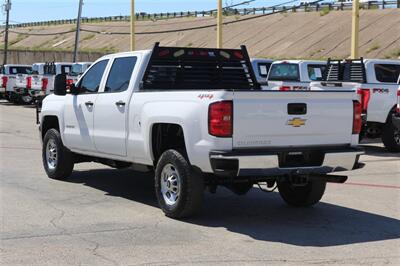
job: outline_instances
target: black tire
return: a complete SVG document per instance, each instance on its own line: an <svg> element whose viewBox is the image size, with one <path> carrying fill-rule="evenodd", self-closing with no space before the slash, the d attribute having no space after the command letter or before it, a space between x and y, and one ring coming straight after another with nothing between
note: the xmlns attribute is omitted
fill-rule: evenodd
<svg viewBox="0 0 400 266"><path fill-rule="evenodd" d="M60 134L56 129L49 129L46 133L43 140L42 153L42 159L44 168L49 178L60 180L64 180L70 176L73 170L74 164L73 156L72 152L67 149L63 144ZM55 166L51 168L48 162L47 151L47 146L50 141L54 143L57 158Z"/></svg>
<svg viewBox="0 0 400 266"><path fill-rule="evenodd" d="M179 152L175 150L167 150L160 157L157 164L155 174L155 189L158 202L160 207L166 216L177 219L191 216L198 212L201 208L204 190L204 180L201 173L193 169L186 158ZM162 187L165 183L162 179L167 167L170 167L177 173L179 177L175 183L179 184L179 193L175 203L172 204L167 202L162 191Z"/></svg>
<svg viewBox="0 0 400 266"><path fill-rule="evenodd" d="M310 180L307 185L303 186L294 186L288 179L283 181L278 181L277 184L279 192L284 201L288 204L292 206L299 207L308 207L314 205L320 201L325 191L326 185L326 181L320 180Z"/></svg>
<svg viewBox="0 0 400 266"><path fill-rule="evenodd" d="M391 119L389 119L387 123L383 126L382 135L382 141L387 150L391 152L400 152L400 130L396 128L393 124Z"/></svg>

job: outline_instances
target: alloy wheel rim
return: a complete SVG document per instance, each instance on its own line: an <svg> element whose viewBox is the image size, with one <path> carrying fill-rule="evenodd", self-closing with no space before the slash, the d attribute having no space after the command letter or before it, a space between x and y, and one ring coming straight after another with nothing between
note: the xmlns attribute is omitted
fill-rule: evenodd
<svg viewBox="0 0 400 266"><path fill-rule="evenodd" d="M48 168L52 170L56 168L57 167L58 159L57 147L54 139L50 139L47 143L46 148L46 159L48 167Z"/></svg>
<svg viewBox="0 0 400 266"><path fill-rule="evenodd" d="M180 190L181 185L180 183L181 179L177 170L175 166L171 164L166 164L168 165L165 165L161 173L161 193L163 197L165 202L168 206L172 206L176 204L179 200L180 194L181 188Z"/></svg>

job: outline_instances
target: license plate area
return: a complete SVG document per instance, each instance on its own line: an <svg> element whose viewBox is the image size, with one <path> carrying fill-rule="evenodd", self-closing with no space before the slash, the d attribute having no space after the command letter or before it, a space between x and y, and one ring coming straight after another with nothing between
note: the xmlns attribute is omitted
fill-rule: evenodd
<svg viewBox="0 0 400 266"><path fill-rule="evenodd" d="M284 151L286 152L281 152L278 154L279 162L279 167L282 168L305 167L317 167L322 166L324 159L324 153L320 151Z"/></svg>

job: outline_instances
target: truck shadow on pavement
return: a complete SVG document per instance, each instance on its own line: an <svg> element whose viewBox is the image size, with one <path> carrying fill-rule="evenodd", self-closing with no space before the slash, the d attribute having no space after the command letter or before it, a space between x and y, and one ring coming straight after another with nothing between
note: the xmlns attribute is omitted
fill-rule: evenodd
<svg viewBox="0 0 400 266"><path fill-rule="evenodd" d="M264 193L254 187L246 196L237 196L222 187L214 194L205 193L204 205L201 213L194 218L183 220L182 222L208 227L223 228L231 232L248 236L254 239L247 242L258 241L276 242L299 246L325 247L387 240L400 238L400 220L376 214L336 205L322 202L311 208L306 209L289 207L282 201L278 193ZM82 184L105 192L110 196L119 197L139 202L154 207L158 207L154 193L153 175L138 173L128 170L119 171L106 169L104 170L78 171L74 173L69 182Z"/></svg>
<svg viewBox="0 0 400 266"><path fill-rule="evenodd" d="M383 147L379 146L365 144L361 144L360 147L364 149L365 153L365 155L367 155L379 157L391 157L398 158L400 161L400 153L392 153L387 150L382 146ZM361 160L362 162L362 158L361 156Z"/></svg>

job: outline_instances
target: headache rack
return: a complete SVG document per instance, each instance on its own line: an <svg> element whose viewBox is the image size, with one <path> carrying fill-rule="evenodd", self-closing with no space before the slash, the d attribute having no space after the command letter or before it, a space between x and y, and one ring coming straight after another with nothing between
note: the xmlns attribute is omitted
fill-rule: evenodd
<svg viewBox="0 0 400 266"><path fill-rule="evenodd" d="M328 59L327 64L326 70L324 71L322 80L328 82L349 82L366 83L366 76L365 65L362 57L361 59L356 59L334 60Z"/></svg>
<svg viewBox="0 0 400 266"><path fill-rule="evenodd" d="M141 91L157 90L214 90L218 89L231 90L256 90L260 89L253 71L249 56L245 46L241 46L241 49L221 49L199 48L167 47L161 47L157 42L153 48L150 60L141 83Z"/></svg>

